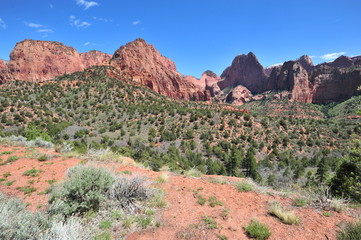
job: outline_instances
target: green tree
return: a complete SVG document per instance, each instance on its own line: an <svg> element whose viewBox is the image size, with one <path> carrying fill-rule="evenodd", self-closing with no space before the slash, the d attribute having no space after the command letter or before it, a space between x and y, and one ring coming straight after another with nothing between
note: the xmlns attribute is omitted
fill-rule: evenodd
<svg viewBox="0 0 361 240"><path fill-rule="evenodd" d="M331 184L331 190L335 195L339 196L348 197L356 201L361 202L361 141L356 141L354 146L351 150L348 156L345 157L343 162L336 172L336 175L332 179Z"/></svg>
<svg viewBox="0 0 361 240"><path fill-rule="evenodd" d="M324 155L321 160L318 164L317 167L316 178L321 184L324 183L327 178L329 169L329 165L326 157Z"/></svg>
<svg viewBox="0 0 361 240"><path fill-rule="evenodd" d="M248 149L246 156L243 163L243 166L245 170L245 173L246 177L250 177L255 180L258 181L260 181L261 177L259 173L257 171L257 164L258 166L255 156L255 149L252 147Z"/></svg>

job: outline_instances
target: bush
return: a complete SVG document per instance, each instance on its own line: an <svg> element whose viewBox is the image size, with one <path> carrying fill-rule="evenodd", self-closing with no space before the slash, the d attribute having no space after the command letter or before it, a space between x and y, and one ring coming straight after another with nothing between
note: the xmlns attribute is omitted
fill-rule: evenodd
<svg viewBox="0 0 361 240"><path fill-rule="evenodd" d="M38 213L27 212L24 205L19 200L15 199L11 199L0 193L0 215L2 220L0 222L0 239L8 240L12 239L23 240L34 239L39 239L39 234L45 230L48 226L47 220L42 214Z"/></svg>
<svg viewBox="0 0 361 240"><path fill-rule="evenodd" d="M337 240L357 240L361 239L361 221L354 223L348 223L344 229L341 232L337 234Z"/></svg>
<svg viewBox="0 0 361 240"><path fill-rule="evenodd" d="M51 205L49 210L51 214L58 214L66 216L66 217L77 213L82 214L88 211L97 211L101 202L105 200L105 194L114 182L114 177L109 171L103 168L95 168L95 167L79 165L70 169L68 175L68 179L56 188L54 188L49 201Z"/></svg>
<svg viewBox="0 0 361 240"><path fill-rule="evenodd" d="M267 226L257 220L254 219L250 221L250 222L245 228L246 231L251 238L255 238L258 240L264 240L269 238L271 234L271 232Z"/></svg>
<svg viewBox="0 0 361 240"><path fill-rule="evenodd" d="M241 192L247 192L255 190L254 186L244 181L239 181L241 182L237 182L236 185L237 190Z"/></svg>
<svg viewBox="0 0 361 240"><path fill-rule="evenodd" d="M66 222L58 221L53 221L51 226L49 230L39 239L44 240L69 240L86 239L86 237L89 233L87 231L81 224L79 220L75 218L69 218Z"/></svg>
<svg viewBox="0 0 361 240"><path fill-rule="evenodd" d="M283 222L290 225L295 224L297 225L301 223L301 222L298 216L297 216L292 212L287 211L277 202L273 202L270 207L269 209L269 213L277 217L278 218Z"/></svg>
<svg viewBox="0 0 361 240"><path fill-rule="evenodd" d="M344 161L338 169L337 168L336 174L333 178L331 182L331 190L333 194L337 196L342 197L350 198L356 201L361 202L361 151L360 142L355 142L355 146L351 150L349 155L345 157Z"/></svg>
<svg viewBox="0 0 361 240"><path fill-rule="evenodd" d="M295 207L296 206L298 207L302 207L306 205L307 205L308 202L307 199L301 198L296 198L293 203Z"/></svg>
<svg viewBox="0 0 361 240"><path fill-rule="evenodd" d="M107 194L110 200L116 200L119 205L123 208L131 212L135 212L136 208L135 204L137 200L142 201L148 199L152 193L149 192L145 182L145 178L139 177L128 178L126 177L117 177L114 183L110 188Z"/></svg>

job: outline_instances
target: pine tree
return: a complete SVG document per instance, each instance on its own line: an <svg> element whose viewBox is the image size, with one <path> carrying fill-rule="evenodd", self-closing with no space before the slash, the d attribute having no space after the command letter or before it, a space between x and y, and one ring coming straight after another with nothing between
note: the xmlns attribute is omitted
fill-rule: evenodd
<svg viewBox="0 0 361 240"><path fill-rule="evenodd" d="M325 156L324 156L318 164L317 167L316 178L321 184L324 183L328 175L328 173L329 167L328 162Z"/></svg>
<svg viewBox="0 0 361 240"><path fill-rule="evenodd" d="M255 156L255 149L251 147L252 148L249 148L247 152L246 157L244 160L244 162L243 166L245 170L245 173L246 177L250 177L255 180L258 181L259 181L261 177L257 171L257 164L258 166Z"/></svg>

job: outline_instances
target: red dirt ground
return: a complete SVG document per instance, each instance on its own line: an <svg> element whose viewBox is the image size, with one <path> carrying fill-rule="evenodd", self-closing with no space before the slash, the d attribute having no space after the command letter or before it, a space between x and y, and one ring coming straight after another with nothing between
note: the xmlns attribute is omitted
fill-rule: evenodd
<svg viewBox="0 0 361 240"><path fill-rule="evenodd" d="M157 185L165 190L168 207L162 211L161 226L140 232L132 233L127 239L131 240L154 239L160 240L167 239L219 239L220 234L226 236L230 239L248 239L244 228L252 218L256 218L267 225L273 233L269 239L298 240L334 239L340 223L354 220L348 211L340 213L332 212L330 217L323 216L323 211L307 207L298 208L292 206L292 199L272 194L263 194L255 192L240 192L236 190L233 184L210 183L209 178L219 178L226 179L230 182L238 181L238 178L211 176L204 176L200 178L187 177L170 173L168 181ZM0 166L0 179L6 171L12 174L0 183L0 191L9 195L22 198L24 202L29 203L29 210L46 209L47 198L45 194L38 194L49 186L48 180L54 179L58 182L64 178L68 169L82 161L81 159L67 158L53 151L41 149L36 149L43 154L55 155L53 159L41 162L36 158L29 158L28 153L33 149L22 147L8 147L0 146L0 154L5 151L12 151L13 153L0 156L3 162L10 156L17 156L22 157L10 164ZM287 225L267 213L268 206L270 201L278 201L298 215L302 221L300 225ZM135 174L145 175L153 179L157 177L160 173L130 165L125 166L119 163L101 164L116 171L128 170ZM197 201L196 190L206 199L212 196L223 203L223 206L210 207L208 201L202 206ZM38 190L28 195L15 188L29 185L28 180L35 180L32 185ZM206 228L202 220L203 217L212 217L217 223L217 228L212 230ZM37 177L23 176L23 172L33 168L42 170ZM5 186L4 182L16 180L11 186ZM226 215L224 209L229 209Z"/></svg>

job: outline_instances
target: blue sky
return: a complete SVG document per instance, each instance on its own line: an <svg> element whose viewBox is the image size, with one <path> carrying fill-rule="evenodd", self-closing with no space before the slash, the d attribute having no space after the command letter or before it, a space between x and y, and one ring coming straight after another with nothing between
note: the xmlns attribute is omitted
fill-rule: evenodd
<svg viewBox="0 0 361 240"><path fill-rule="evenodd" d="M184 0L180 1L146 0L131 1L119 0L96 0L92 1L80 0L2 0L0 7L0 58L7 60L10 52L16 43L27 38L41 40L58 41L75 48L80 52L96 49L111 54L121 46L140 37L156 47L162 54L175 62L180 73L200 77L203 71L210 69L219 74L230 64L235 56L243 53L254 52L262 65L266 66L294 59L304 54L311 55L316 63L328 61L341 54L350 56L361 55L361 0L307 0L299 1L271 0Z"/></svg>

